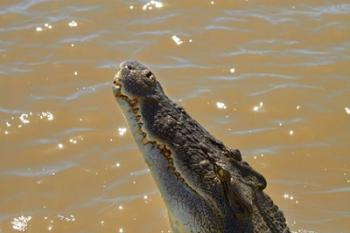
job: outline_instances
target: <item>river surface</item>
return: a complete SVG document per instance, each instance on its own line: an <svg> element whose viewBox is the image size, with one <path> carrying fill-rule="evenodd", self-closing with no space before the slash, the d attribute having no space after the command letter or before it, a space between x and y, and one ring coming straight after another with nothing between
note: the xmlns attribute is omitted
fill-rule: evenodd
<svg viewBox="0 0 350 233"><path fill-rule="evenodd" d="M155 73L169 96L181 105L208 130L227 145L241 150L245 159L268 180L267 192L284 212L290 227L294 232L315 233L350 233L350 2L333 0L287 1L268 0L208 1L136 1L0 0L0 232L119 233L170 233L166 208L112 94L111 81L120 62L127 59L137 59L148 65Z"/></svg>

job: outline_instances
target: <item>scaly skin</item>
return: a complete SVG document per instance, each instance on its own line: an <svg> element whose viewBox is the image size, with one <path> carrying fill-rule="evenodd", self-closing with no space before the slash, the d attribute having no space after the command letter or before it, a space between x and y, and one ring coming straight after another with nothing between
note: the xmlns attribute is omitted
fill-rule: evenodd
<svg viewBox="0 0 350 233"><path fill-rule="evenodd" d="M123 112L136 142L150 169L168 209L171 226L174 233L286 233L290 233L285 221L283 214L263 190L266 186L265 178L243 161L239 150L234 150L227 147L220 141L216 139L196 121L187 114L185 110L167 97L155 76L147 67L135 61L128 61L120 64L120 69L113 81L113 93Z"/></svg>

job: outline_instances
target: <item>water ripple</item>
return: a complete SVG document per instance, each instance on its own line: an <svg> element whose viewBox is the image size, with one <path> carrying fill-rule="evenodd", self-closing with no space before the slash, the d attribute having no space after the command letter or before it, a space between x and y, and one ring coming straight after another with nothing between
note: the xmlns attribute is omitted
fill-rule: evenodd
<svg viewBox="0 0 350 233"><path fill-rule="evenodd" d="M92 34L84 35L77 35L72 37L64 38L65 39L61 40L61 43L71 43L86 42L94 40L97 38L98 38L104 34L108 33L106 32L108 31L97 31Z"/></svg>
<svg viewBox="0 0 350 233"><path fill-rule="evenodd" d="M309 142L311 143L306 143L295 145L275 145L266 147L258 148L253 148L246 150L246 154L254 155L263 153L264 154L268 154L272 155L279 154L278 152L282 150L286 150L308 148L323 148L330 147L332 146L332 142Z"/></svg>
<svg viewBox="0 0 350 233"><path fill-rule="evenodd" d="M138 18L129 22L130 25L142 25L147 24L145 25L154 24L163 23L169 19L174 17L178 14L172 13L169 14L157 17Z"/></svg>
<svg viewBox="0 0 350 233"><path fill-rule="evenodd" d="M33 71L33 69L26 68L20 65L16 64L11 64L13 65L0 65L0 74L5 75L11 75L27 73Z"/></svg>
<svg viewBox="0 0 350 233"><path fill-rule="evenodd" d="M281 15L273 14L273 10L276 10L276 12L280 12L276 8L272 8L272 11L269 7L269 9L259 9L252 11L254 10L226 10L223 12L229 16L230 16L238 18L246 18L251 17L266 21L272 24L279 24L289 22L294 22L298 20L288 17L286 17L290 15ZM268 14L266 13L269 12Z"/></svg>
<svg viewBox="0 0 350 233"><path fill-rule="evenodd" d="M3 171L2 173L6 175L16 176L25 177L38 177L49 176L56 173L64 171L77 166L78 165L70 161L60 161L52 165L42 166L44 167L30 168L31 169L25 168L17 169L11 168L13 169Z"/></svg>
<svg viewBox="0 0 350 233"><path fill-rule="evenodd" d="M213 30L217 30L232 31L243 32L247 33L252 32L252 30L239 28L238 27L228 26L213 25L209 25L205 27L205 30L209 30L207 31Z"/></svg>
<svg viewBox="0 0 350 233"><path fill-rule="evenodd" d="M265 88L262 90L253 92L248 95L252 96L256 96L263 95L276 90L289 89L293 88L296 89L308 89L323 90L321 91L326 90L322 87L318 87L320 86L302 84L292 83L283 83L281 84L272 84L270 88Z"/></svg>
<svg viewBox="0 0 350 233"><path fill-rule="evenodd" d="M298 76L294 75L279 74L275 73L241 73L243 74L239 74L238 78L240 79L255 78L269 78L285 80L294 80L299 78Z"/></svg>
<svg viewBox="0 0 350 233"><path fill-rule="evenodd" d="M315 14L320 15L318 16L325 14L331 14L335 15L344 14L350 14L350 4L346 3L344 4L340 4L325 6L314 7L311 9L314 13Z"/></svg>
<svg viewBox="0 0 350 233"><path fill-rule="evenodd" d="M254 128L243 130L237 130L239 131L235 130L235 131L230 133L230 135L248 135L260 133L264 133L269 131L273 131L279 128L273 127L266 127L264 128Z"/></svg>
<svg viewBox="0 0 350 233"><path fill-rule="evenodd" d="M15 4L5 7L2 9L0 9L0 16L1 14L14 13L19 13L23 14L27 13L27 10L36 5L43 2L50 2L50 0L24 0L19 3Z"/></svg>
<svg viewBox="0 0 350 233"><path fill-rule="evenodd" d="M197 88L196 90L192 91L191 92L181 96L182 97L176 97L174 98L178 101L182 101L186 100L193 99L206 94L207 93L211 92L212 91L208 88L205 87L201 88Z"/></svg>
<svg viewBox="0 0 350 233"><path fill-rule="evenodd" d="M327 194L342 193L350 193L350 186L345 186L341 187L338 187L326 190L315 192L313 193L320 194Z"/></svg>
<svg viewBox="0 0 350 233"><path fill-rule="evenodd" d="M67 96L38 96L34 95L30 97L34 100L48 100L50 99L64 101L68 102L70 101L74 101L80 98L88 95L97 93L97 92L108 88L108 86L109 88L111 84L109 81L107 82L100 83L83 88Z"/></svg>
<svg viewBox="0 0 350 233"><path fill-rule="evenodd" d="M0 113L4 113L14 115L18 115L23 113L26 111L16 109L12 109L0 107Z"/></svg>

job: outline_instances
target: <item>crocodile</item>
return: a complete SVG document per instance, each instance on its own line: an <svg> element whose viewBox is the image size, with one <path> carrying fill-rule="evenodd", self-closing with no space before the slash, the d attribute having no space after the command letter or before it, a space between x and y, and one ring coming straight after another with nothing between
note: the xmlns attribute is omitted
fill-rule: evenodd
<svg viewBox="0 0 350 233"><path fill-rule="evenodd" d="M159 189L167 208L171 229L175 233L290 233L284 215L264 191L267 184L265 178L242 159L241 151L226 146L214 137L182 108L168 97L152 71L144 65L136 61L125 61L120 64L119 69L113 80L113 93L128 123L131 132L144 158Z"/></svg>

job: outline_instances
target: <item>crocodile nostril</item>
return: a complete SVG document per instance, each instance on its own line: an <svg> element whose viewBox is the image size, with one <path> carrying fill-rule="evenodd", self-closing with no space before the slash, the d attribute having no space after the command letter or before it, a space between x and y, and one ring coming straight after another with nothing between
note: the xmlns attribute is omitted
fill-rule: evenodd
<svg viewBox="0 0 350 233"><path fill-rule="evenodd" d="M149 71L146 73L146 77L149 78L153 78L153 73L150 71Z"/></svg>
<svg viewBox="0 0 350 233"><path fill-rule="evenodd" d="M134 67L130 65L126 65L125 67L130 70L134 70Z"/></svg>

